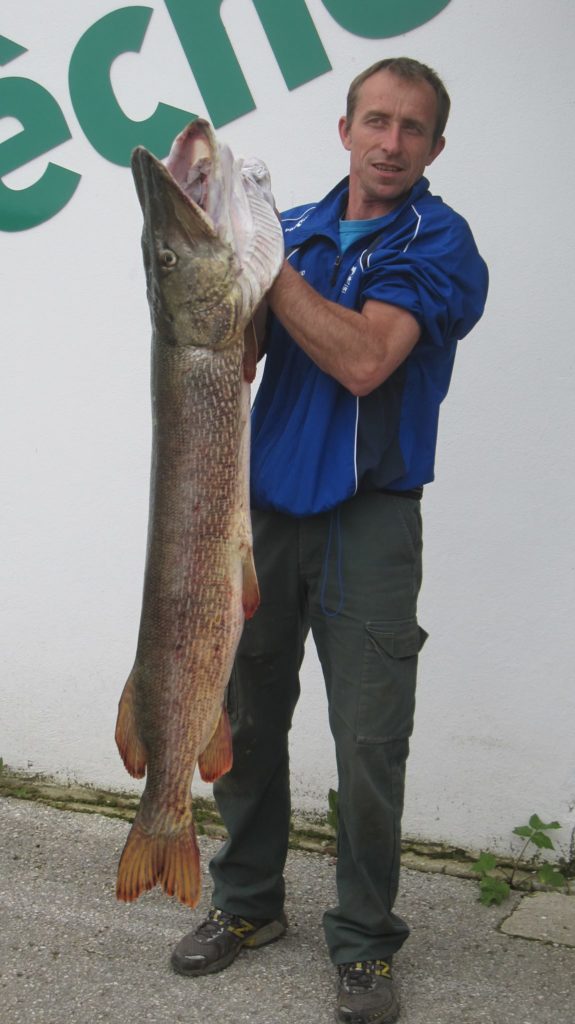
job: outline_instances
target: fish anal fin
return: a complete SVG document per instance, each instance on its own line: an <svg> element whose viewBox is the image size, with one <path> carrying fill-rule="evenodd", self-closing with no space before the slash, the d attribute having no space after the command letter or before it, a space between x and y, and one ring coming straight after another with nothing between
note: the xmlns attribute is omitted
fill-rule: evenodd
<svg viewBox="0 0 575 1024"><path fill-rule="evenodd" d="M214 733L204 751L199 755L198 762L201 778L207 782L213 782L231 769L233 761L231 730L227 710L223 707Z"/></svg>
<svg viewBox="0 0 575 1024"><path fill-rule="evenodd" d="M255 613L260 603L260 594L251 546L244 554L242 561L242 603L244 612L246 619L250 619Z"/></svg>
<svg viewBox="0 0 575 1024"><path fill-rule="evenodd" d="M134 668L126 683L119 704L118 714L115 733L115 740L121 757L128 772L135 778L142 778L145 774L147 759L147 752L138 732L135 710L135 699L136 671Z"/></svg>
<svg viewBox="0 0 575 1024"><path fill-rule="evenodd" d="M201 890L201 877L199 853L193 824L178 832L171 833L149 834L136 820L131 829L118 866L116 893L118 899L127 902L133 902L144 892L159 884L167 895L174 896L184 905L194 908L199 901Z"/></svg>

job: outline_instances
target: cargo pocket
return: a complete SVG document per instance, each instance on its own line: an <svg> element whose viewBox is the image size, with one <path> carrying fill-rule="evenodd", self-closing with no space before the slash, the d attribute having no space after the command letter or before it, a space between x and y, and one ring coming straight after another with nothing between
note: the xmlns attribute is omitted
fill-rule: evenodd
<svg viewBox="0 0 575 1024"><path fill-rule="evenodd" d="M416 679L418 655L428 635L414 619L400 621L368 622L365 627L364 648L357 711L356 734L359 743L382 743L409 737L413 729Z"/></svg>

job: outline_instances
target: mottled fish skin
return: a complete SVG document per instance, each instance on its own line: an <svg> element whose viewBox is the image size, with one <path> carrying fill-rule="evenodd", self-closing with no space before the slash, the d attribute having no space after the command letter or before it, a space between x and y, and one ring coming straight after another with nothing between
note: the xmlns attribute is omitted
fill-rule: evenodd
<svg viewBox="0 0 575 1024"><path fill-rule="evenodd" d="M197 762L203 779L213 781L232 767L231 735L223 698L245 619L255 612L259 599L252 554L249 509L249 384L245 367L256 362L244 354L244 331L258 303L273 282L284 258L281 230L271 206L253 180L216 140L207 122L198 120L183 130L164 166L142 147L133 152L132 169L144 215L143 249L152 326L152 387L153 439L148 540L141 621L135 663L120 700L115 739L127 769L135 777L147 776L145 790L118 867L117 897L129 902L157 884L188 906L196 906L200 893L200 863L192 818L191 781Z"/></svg>

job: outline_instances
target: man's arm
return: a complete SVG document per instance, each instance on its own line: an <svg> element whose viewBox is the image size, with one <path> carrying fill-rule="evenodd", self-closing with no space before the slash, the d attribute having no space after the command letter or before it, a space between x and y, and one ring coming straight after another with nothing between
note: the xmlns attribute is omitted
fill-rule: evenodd
<svg viewBox="0 0 575 1024"><path fill-rule="evenodd" d="M360 313L345 308L321 296L285 261L282 270L267 295L269 306L295 341L322 370L335 378L356 396L366 395L391 375L412 350L420 336L420 326L412 315L399 307L368 299Z"/></svg>

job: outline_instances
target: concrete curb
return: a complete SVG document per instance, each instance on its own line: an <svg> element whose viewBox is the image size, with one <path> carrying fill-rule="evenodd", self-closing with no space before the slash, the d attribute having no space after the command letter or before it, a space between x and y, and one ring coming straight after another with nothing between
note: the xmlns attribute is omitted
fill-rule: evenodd
<svg viewBox="0 0 575 1024"><path fill-rule="evenodd" d="M3 766L0 770L0 795L33 801L56 808L83 813L97 814L129 821L133 820L140 801L140 795L121 791L106 790L73 782L64 783L42 775L32 775ZM469 851L446 845L421 842L405 838L402 844L402 866L413 870L477 881L478 877L471 866L479 855L479 851ZM334 857L336 853L335 833L325 819L293 816L290 837L290 848ZM197 833L218 839L225 837L225 830L212 800L194 797L194 817ZM534 877L526 864L523 869L516 869L513 889L522 892L556 892L552 888L542 885ZM502 868L510 867L512 862L497 858Z"/></svg>

